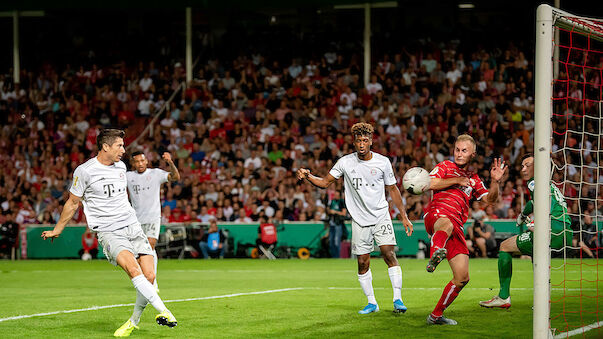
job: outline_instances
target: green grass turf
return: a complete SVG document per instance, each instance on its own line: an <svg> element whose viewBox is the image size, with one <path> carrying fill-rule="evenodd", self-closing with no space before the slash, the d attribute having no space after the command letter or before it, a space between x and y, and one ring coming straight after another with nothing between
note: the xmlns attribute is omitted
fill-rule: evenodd
<svg viewBox="0 0 603 339"><path fill-rule="evenodd" d="M425 273L426 260L402 259L403 283L402 297L409 310L405 315L392 314L392 290L385 264L378 258L372 258L373 284L381 312L360 316L356 312L367 303L357 281L355 261L322 259L273 261L244 259L208 260L160 260L158 276L162 300L207 297L288 288L302 288L298 290L203 300L170 302L166 304L178 319L178 326L172 329L161 327L154 322L155 310L149 305L143 315L139 329L131 337L183 338L260 337L349 337L354 336L384 338L393 337L430 338L439 337L470 338L528 338L532 336L532 268L530 260L515 259L513 263L512 306L509 310L480 308L477 301L490 298L498 292L497 261L493 259L470 259L471 282L444 314L458 321L458 326L428 326L424 321L437 302L444 286L452 277L446 261L433 274ZM134 303L135 291L125 274L105 261L34 260L0 263L0 318L106 305ZM111 337L114 330L130 317L132 306L125 306L98 310L49 315L0 322L0 337L67 337L72 338ZM565 277L575 277L580 270L583 277L596 278L597 266L583 265L566 267ZM586 325L597 321L596 314L570 314L566 312L566 319ZM566 297L553 306L553 314L565 300L565 310L579 310L580 299L567 297L570 292L566 291ZM582 299L582 309L595 311L598 297ZM603 337L603 329L587 331L587 338ZM602 288L600 281L587 286L595 296ZM552 281L559 281L563 270L554 270ZM553 290L553 298L563 296L563 291ZM560 266L563 262L554 260L553 266Z"/></svg>

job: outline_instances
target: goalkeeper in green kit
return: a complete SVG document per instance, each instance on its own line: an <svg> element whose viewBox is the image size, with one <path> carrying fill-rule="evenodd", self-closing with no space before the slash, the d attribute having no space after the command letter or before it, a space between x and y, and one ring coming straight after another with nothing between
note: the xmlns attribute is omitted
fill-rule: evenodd
<svg viewBox="0 0 603 339"><path fill-rule="evenodd" d="M532 199L526 205L523 211L519 215L517 219L517 227L528 224L528 231L523 233L509 238L501 243L500 248L498 262L498 268L500 287L499 294L488 300L479 302L480 306L488 308L508 308L511 306L510 291L510 285L512 273L512 254L519 253L526 255L532 256L533 250L533 225L529 216L533 211L534 177L534 158L532 154L526 154L522 159L521 175L524 180L528 180L527 186L530 192ZM563 195L555 185L551 182L550 186L551 194L551 209L550 213L551 221L551 248L559 250L566 244L572 244L571 220L567 210L567 205Z"/></svg>

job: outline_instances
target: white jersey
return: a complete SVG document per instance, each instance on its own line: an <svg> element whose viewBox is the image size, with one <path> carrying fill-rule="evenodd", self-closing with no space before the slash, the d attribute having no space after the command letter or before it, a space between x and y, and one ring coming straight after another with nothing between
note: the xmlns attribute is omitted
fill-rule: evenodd
<svg viewBox="0 0 603 339"><path fill-rule="evenodd" d="M129 171L126 173L127 181L127 185L130 195L132 206L135 210L138 221L142 224L152 223L161 218L160 188L162 184L168 181L169 172L156 168L150 168L141 173L134 171Z"/></svg>
<svg viewBox="0 0 603 339"><path fill-rule="evenodd" d="M137 222L136 215L128 200L127 192L126 167L124 163L120 161L108 166L102 164L94 157L76 168L73 175L73 181L70 190L71 193L82 199L84 210L89 228L94 231L111 231L116 230Z"/></svg>
<svg viewBox="0 0 603 339"><path fill-rule="evenodd" d="M396 180L390 160L386 157L378 153L372 152L372 159L365 161L359 159L356 152L341 157L329 172L329 173L337 179L344 175L345 200L347 209L355 222L364 227L377 224L389 213L389 206L385 196L385 185L396 185Z"/></svg>

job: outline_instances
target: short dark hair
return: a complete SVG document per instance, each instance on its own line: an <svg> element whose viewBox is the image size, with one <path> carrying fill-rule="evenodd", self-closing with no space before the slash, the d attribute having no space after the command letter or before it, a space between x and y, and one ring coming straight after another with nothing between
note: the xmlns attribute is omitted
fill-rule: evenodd
<svg viewBox="0 0 603 339"><path fill-rule="evenodd" d="M102 129L97 137L97 146L99 151L102 150L102 146L103 144L107 144L110 146L115 142L116 138L122 138L122 140L126 133L122 130L116 129Z"/></svg>
<svg viewBox="0 0 603 339"><path fill-rule="evenodd" d="M133 158L138 155L143 155L144 157L144 152L140 151L136 151L131 154L131 158Z"/></svg>
<svg viewBox="0 0 603 339"><path fill-rule="evenodd" d="M532 153L527 153L523 155L521 159L522 163L525 159L532 157L534 157L534 154Z"/></svg>

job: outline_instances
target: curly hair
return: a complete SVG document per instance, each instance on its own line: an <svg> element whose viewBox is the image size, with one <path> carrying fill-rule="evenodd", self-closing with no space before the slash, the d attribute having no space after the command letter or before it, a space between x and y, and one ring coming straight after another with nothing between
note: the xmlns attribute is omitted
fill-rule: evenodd
<svg viewBox="0 0 603 339"><path fill-rule="evenodd" d="M367 136L371 137L374 132L374 128L371 124L362 122L358 122L360 123L355 123L351 128L351 132L354 137L359 136Z"/></svg>

